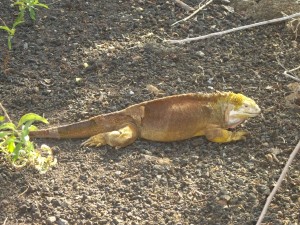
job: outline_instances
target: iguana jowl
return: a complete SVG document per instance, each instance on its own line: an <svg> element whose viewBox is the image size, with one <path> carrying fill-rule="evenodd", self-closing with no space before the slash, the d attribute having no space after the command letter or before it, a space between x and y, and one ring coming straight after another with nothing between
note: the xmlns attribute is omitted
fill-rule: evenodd
<svg viewBox="0 0 300 225"><path fill-rule="evenodd" d="M141 138L154 141L166 142L183 140L197 136L204 136L209 140L215 142L224 143L244 139L247 132L243 131L232 132L226 129L233 128L242 123L248 118L257 116L261 111L255 101L241 94L237 94L230 92L218 92L213 94L196 93L177 95L161 98L136 104L122 110L89 118L90 119L68 125L30 132L30 137L41 138L90 138L82 144L88 146L100 146L108 144L117 148L126 146L134 142L137 138Z"/></svg>

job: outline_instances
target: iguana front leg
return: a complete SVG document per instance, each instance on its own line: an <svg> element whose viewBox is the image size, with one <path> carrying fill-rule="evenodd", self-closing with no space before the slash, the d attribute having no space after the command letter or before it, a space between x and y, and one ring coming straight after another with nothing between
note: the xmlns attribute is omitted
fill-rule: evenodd
<svg viewBox="0 0 300 225"><path fill-rule="evenodd" d="M98 147L107 144L118 149L119 148L124 147L134 142L138 137L138 131L137 126L131 123L121 127L120 129L116 130L110 132L100 133L91 137L86 141L82 143L82 146L94 146Z"/></svg>
<svg viewBox="0 0 300 225"><path fill-rule="evenodd" d="M249 133L245 131L242 131L232 132L225 129L219 128L210 128L212 129L208 129L205 131L205 135L207 139L213 142L221 143L232 142L232 141L245 140L246 138L245 136Z"/></svg>

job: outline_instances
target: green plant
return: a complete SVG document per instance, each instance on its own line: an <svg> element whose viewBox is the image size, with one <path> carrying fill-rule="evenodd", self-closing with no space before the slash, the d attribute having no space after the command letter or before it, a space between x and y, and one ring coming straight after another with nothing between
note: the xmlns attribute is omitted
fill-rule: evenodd
<svg viewBox="0 0 300 225"><path fill-rule="evenodd" d="M11 49L11 41L14 36L16 31L16 27L25 21L24 18L26 10L27 12L28 10L31 19L34 20L36 19L36 13L37 7L49 8L48 7L48 5L44 4L39 2L39 0L17 0L14 4L13 2L13 6L18 6L18 11L19 9L18 15L13 24L11 28L8 27L2 19L4 26L0 26L0 29L4 30L7 32L8 36L8 48Z"/></svg>
<svg viewBox="0 0 300 225"><path fill-rule="evenodd" d="M9 122L4 122L5 117L0 115L0 152L5 159L12 165L17 168L21 168L25 166L33 166L42 173L45 173L49 168L51 166L55 164L56 160L53 156L51 148L43 144L40 149L35 149L33 143L29 139L29 131L38 129L31 123L38 121L45 123L49 123L46 119L36 114L32 113L27 114L21 117L17 125L11 122L5 111L4 111Z"/></svg>

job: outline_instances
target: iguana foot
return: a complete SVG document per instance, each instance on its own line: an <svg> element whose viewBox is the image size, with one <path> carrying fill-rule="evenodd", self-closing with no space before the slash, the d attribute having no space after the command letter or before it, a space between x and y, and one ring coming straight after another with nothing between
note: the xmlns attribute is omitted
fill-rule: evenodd
<svg viewBox="0 0 300 225"><path fill-rule="evenodd" d="M105 133L101 133L96 135L95 135L91 137L87 140L82 143L81 146L92 146L99 147L106 144L105 135Z"/></svg>
<svg viewBox="0 0 300 225"><path fill-rule="evenodd" d="M99 147L103 145L107 144L118 149L119 148L124 147L132 143L137 139L138 135L137 129L135 125L133 124L129 124L124 127L118 130L98 134L91 137L86 141L82 143L82 146L94 146Z"/></svg>
<svg viewBox="0 0 300 225"><path fill-rule="evenodd" d="M224 129L218 128L214 128L205 131L205 135L207 139L213 142L222 143L232 142L233 141L244 140L246 139L246 135L248 135L248 132L246 131L242 131L232 132Z"/></svg>

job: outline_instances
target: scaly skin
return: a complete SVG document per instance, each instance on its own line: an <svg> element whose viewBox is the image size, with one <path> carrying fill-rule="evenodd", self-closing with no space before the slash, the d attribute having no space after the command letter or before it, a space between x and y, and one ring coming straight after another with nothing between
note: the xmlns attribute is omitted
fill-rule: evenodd
<svg viewBox="0 0 300 225"><path fill-rule="evenodd" d="M235 94L231 92L218 92L211 94L196 93L177 95L162 98L144 102L134 105L119 111L101 115L90 118L90 119L64 126L30 132L30 137L45 138L90 138L82 144L88 146L101 146L106 144L118 148L126 146L134 142L137 138L141 138L149 140L166 142L183 140L197 136L206 136L207 139L214 142L223 143L245 139L246 131L231 132L226 129L233 128L242 123L248 118L257 116L261 111L257 104L251 99L241 94Z"/></svg>

